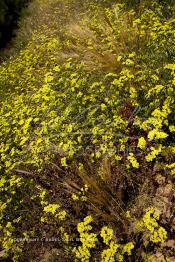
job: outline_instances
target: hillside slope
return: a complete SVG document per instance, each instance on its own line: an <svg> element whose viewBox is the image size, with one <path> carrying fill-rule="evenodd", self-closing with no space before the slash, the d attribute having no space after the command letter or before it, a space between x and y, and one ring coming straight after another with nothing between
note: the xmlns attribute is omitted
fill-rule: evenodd
<svg viewBox="0 0 175 262"><path fill-rule="evenodd" d="M174 208L175 190L174 185L175 161L175 7L172 1L132 1L127 1L35 0L30 3L26 16L22 19L10 58L3 62L0 67L0 189L0 258L9 261L111 261L175 261L175 212Z"/></svg>

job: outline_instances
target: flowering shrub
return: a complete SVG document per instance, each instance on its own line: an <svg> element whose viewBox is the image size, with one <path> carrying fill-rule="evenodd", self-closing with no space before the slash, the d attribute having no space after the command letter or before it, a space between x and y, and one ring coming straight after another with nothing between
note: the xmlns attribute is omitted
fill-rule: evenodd
<svg viewBox="0 0 175 262"><path fill-rule="evenodd" d="M175 108L175 64L174 11L170 4L168 12L160 1L143 1L134 8L129 8L129 3L123 4L113 1L46 1L34 0L29 7L30 12L23 24L17 38L19 46L15 46L15 54L0 66L1 105L0 112L0 225L1 231L0 236L1 246L9 260L24 261L35 258L38 250L27 249L27 241L19 242L14 240L23 237L29 239L37 235L42 239L54 235L59 238L59 244L54 242L54 246L61 248L61 261L141 261L156 255L157 250L163 253L164 259L171 259L174 250L166 250L162 247L174 233L173 208L170 209L168 218L163 218L154 207L155 192L163 183L172 185L175 171L175 148L174 144L175 122L174 112ZM157 172L163 176L162 182L156 180ZM75 240L80 237L80 244ZM48 248L54 247L51 242ZM77 11L80 15L77 19ZM172 188L172 200L174 192Z"/></svg>

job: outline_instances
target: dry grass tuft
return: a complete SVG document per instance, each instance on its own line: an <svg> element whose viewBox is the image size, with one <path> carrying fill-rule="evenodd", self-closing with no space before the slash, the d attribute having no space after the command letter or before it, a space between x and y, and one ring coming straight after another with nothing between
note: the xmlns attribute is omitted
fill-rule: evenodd
<svg viewBox="0 0 175 262"><path fill-rule="evenodd" d="M54 1L50 0L45 2L38 0L36 0L29 5L28 13L22 23L16 41L16 48L20 49L32 38L33 34L37 35L37 31L41 35L42 33L49 38L55 38L59 40L58 53L58 63L62 63L65 59L70 58L83 62L86 70L90 71L115 72L119 73L121 71L122 67L119 57L125 54L139 51L144 48L149 39L149 33L140 37L140 25L134 25L135 13L133 10L121 11L118 5L113 5L113 8L105 8L99 4L94 5L94 9L87 9L87 2L82 3L81 1L64 1L60 0ZM91 10L91 12L87 12L87 10Z"/></svg>

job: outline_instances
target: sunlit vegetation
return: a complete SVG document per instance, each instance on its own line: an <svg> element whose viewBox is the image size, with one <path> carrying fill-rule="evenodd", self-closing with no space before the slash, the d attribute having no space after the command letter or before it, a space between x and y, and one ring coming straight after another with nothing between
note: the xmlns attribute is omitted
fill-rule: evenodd
<svg viewBox="0 0 175 262"><path fill-rule="evenodd" d="M174 183L175 165L175 13L173 1L141 1L49 0L33 0L29 5L23 17L9 57L0 67L0 199L0 256L13 261L101 261L105 262L124 261L156 261L167 262L175 260L175 218L174 202L175 194Z"/></svg>

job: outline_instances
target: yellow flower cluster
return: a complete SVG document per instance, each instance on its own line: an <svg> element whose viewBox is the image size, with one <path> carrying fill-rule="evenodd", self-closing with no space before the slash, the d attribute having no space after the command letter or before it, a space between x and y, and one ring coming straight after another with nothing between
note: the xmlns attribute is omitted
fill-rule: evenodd
<svg viewBox="0 0 175 262"><path fill-rule="evenodd" d="M69 239L69 235L68 234L62 226L58 229L60 229L61 235L63 241L68 243Z"/></svg>
<svg viewBox="0 0 175 262"><path fill-rule="evenodd" d="M75 201L79 201L78 200L82 201L86 201L87 199L86 192L87 194L88 188L87 184L85 184L83 188L80 189L80 192L76 193L78 194L73 193L72 195L72 199Z"/></svg>
<svg viewBox="0 0 175 262"><path fill-rule="evenodd" d="M167 238L167 233L165 229L158 224L157 220L159 219L159 215L155 210L153 207L151 207L147 209L146 212L141 221L139 221L137 225L139 229L141 229L143 232L144 233L146 228L149 232L149 240L154 243L164 243Z"/></svg>
<svg viewBox="0 0 175 262"><path fill-rule="evenodd" d="M83 262L88 262L91 256L90 251L91 248L95 248L96 244L97 238L96 234L88 232L93 228L91 227L93 226L89 225L93 220L92 216L88 216L86 217L85 217L83 222L82 222L77 225L77 229L80 235L80 240L82 244L82 245L76 248L76 246L73 250L73 254L74 253L76 258Z"/></svg>
<svg viewBox="0 0 175 262"><path fill-rule="evenodd" d="M139 164L135 157L133 153L129 153L129 156L127 158L131 164L132 166L133 167L137 169L139 168Z"/></svg>
<svg viewBox="0 0 175 262"><path fill-rule="evenodd" d="M114 262L116 261L115 258L116 253L118 248L119 248L119 245L115 244L114 241L112 241L109 243L109 247L108 248L103 250L101 256L101 262ZM120 261L122 261L121 259Z"/></svg>
<svg viewBox="0 0 175 262"><path fill-rule="evenodd" d="M140 137L138 141L138 146L137 144L138 148L144 149L146 146L146 142L144 137Z"/></svg>
<svg viewBox="0 0 175 262"><path fill-rule="evenodd" d="M151 130L148 134L148 138L151 142L153 140L163 139L167 137L168 136L165 132L161 131L158 130L158 129L155 129Z"/></svg>
<svg viewBox="0 0 175 262"><path fill-rule="evenodd" d="M60 210L60 205L56 204L49 204L45 206L44 206L43 210L46 214L50 213L50 214L54 215L54 217L59 219L60 220L64 220L67 214L68 213L64 210L60 211L59 208ZM45 217L41 217L41 221L43 221L43 223L46 219Z"/></svg>
<svg viewBox="0 0 175 262"><path fill-rule="evenodd" d="M122 253L125 254L129 255L127 256L131 255L131 252L134 247L134 244L131 242L126 243L128 244L123 245L122 249Z"/></svg>
<svg viewBox="0 0 175 262"><path fill-rule="evenodd" d="M101 229L101 233L100 234L103 239L103 241L108 247L108 248L103 250L101 256L101 262L113 262L117 261L122 262L124 258L124 254L131 255L131 251L134 247L134 244L131 242L124 244L120 244L114 243L116 242L111 239L115 236L112 229L105 226Z"/></svg>
<svg viewBox="0 0 175 262"><path fill-rule="evenodd" d="M101 229L101 233L100 234L103 239L103 241L107 246L111 240L113 236L113 229L109 228L105 226Z"/></svg>
<svg viewBox="0 0 175 262"><path fill-rule="evenodd" d="M44 207L44 212L53 214L53 216L60 207L60 205L56 204L50 204Z"/></svg>
<svg viewBox="0 0 175 262"><path fill-rule="evenodd" d="M165 166L169 169L167 170L171 170L170 171L173 176L175 173L175 163L171 163L173 164L168 164Z"/></svg>
<svg viewBox="0 0 175 262"><path fill-rule="evenodd" d="M145 158L147 162L149 162L156 158L156 156L157 156L161 153L162 149L162 145L161 144L157 144L157 145L154 146L156 147L151 147L150 149L151 151L147 154Z"/></svg>

